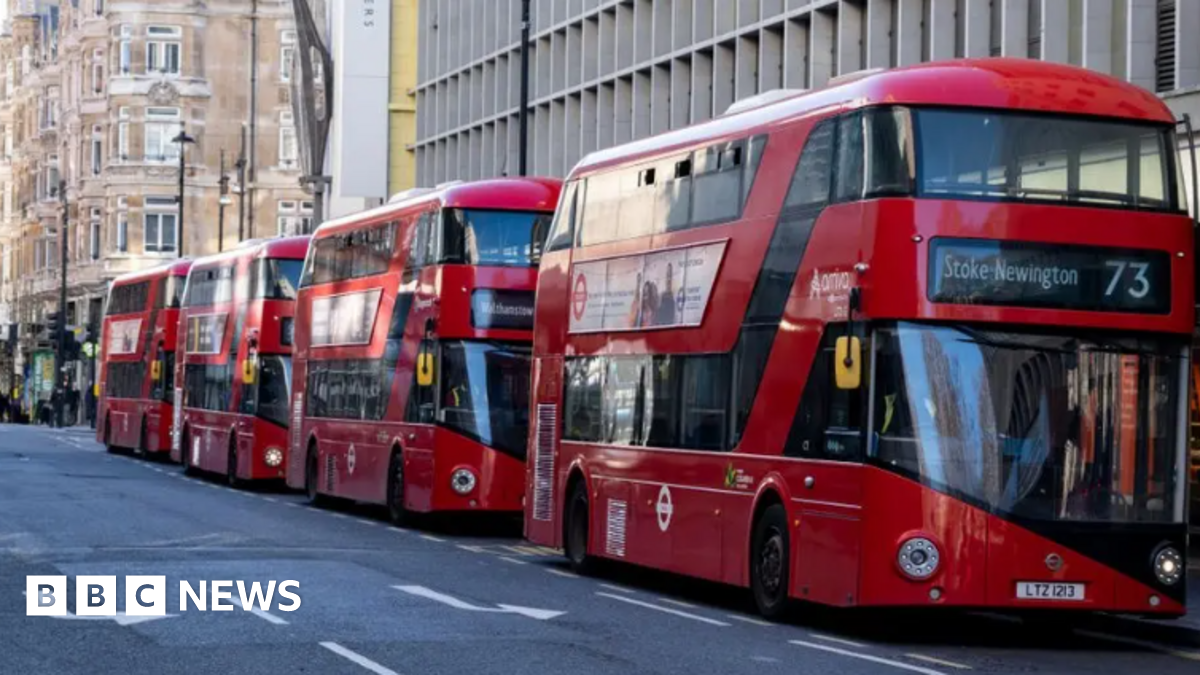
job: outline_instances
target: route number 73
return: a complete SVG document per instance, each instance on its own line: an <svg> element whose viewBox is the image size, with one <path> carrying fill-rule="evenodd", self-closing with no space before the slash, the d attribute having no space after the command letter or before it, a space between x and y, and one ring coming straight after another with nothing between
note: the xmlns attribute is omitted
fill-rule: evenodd
<svg viewBox="0 0 1200 675"><path fill-rule="evenodd" d="M1133 275L1133 279L1127 291L1130 296L1136 299L1143 299L1150 291L1152 287L1146 274L1150 264L1142 262L1112 261L1105 261L1105 266L1112 270L1112 275L1105 292L1105 298L1113 295L1122 279L1127 276L1127 272Z"/></svg>

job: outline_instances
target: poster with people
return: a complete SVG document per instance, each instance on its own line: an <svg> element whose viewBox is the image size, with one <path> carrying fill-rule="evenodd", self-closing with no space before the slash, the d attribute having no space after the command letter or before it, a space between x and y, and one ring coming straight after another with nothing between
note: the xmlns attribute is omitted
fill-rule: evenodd
<svg viewBox="0 0 1200 675"><path fill-rule="evenodd" d="M697 326L701 324L724 253L725 242L718 242L639 255L621 257L576 264L573 269L570 322L570 332L618 331Z"/></svg>
<svg viewBox="0 0 1200 675"><path fill-rule="evenodd" d="M367 291L315 298L312 304L312 316L310 330L310 345L317 346L361 345L369 343L380 301L382 289L375 288Z"/></svg>
<svg viewBox="0 0 1200 675"><path fill-rule="evenodd" d="M140 331L141 319L132 319L128 320L110 322L108 329L108 342L106 351L107 355L124 355L133 354L137 351L138 338Z"/></svg>

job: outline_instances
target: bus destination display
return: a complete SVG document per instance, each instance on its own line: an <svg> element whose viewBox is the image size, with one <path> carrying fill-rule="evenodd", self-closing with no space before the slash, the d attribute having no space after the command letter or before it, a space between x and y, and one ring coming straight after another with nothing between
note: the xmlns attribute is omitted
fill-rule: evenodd
<svg viewBox="0 0 1200 675"><path fill-rule="evenodd" d="M932 302L1164 314L1170 312L1170 257L1168 252L989 240L934 238L931 242L928 295Z"/></svg>

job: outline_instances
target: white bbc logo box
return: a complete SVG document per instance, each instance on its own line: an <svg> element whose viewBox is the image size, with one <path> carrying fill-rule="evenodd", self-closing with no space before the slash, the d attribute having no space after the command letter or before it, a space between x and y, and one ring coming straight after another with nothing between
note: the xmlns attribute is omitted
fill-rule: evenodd
<svg viewBox="0 0 1200 675"><path fill-rule="evenodd" d="M116 616L118 611L117 576L80 575L75 577L75 616ZM64 616L68 614L68 592L67 577L58 575L27 576L26 598L27 616ZM125 576L125 593L124 614L131 616L165 616L167 612L166 592L167 584L165 576L132 576Z"/></svg>

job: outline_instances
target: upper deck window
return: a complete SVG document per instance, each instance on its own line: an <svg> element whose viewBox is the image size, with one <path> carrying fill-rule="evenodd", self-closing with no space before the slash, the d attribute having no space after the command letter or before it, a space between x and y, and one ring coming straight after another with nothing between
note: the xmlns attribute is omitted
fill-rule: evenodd
<svg viewBox="0 0 1200 675"><path fill-rule="evenodd" d="M149 285L148 281L120 286L113 288L110 297L106 315L118 315L145 311L147 307Z"/></svg>
<svg viewBox="0 0 1200 675"><path fill-rule="evenodd" d="M276 299L291 300L295 299L304 262L296 259L258 259L252 268L251 291L253 299Z"/></svg>
<svg viewBox="0 0 1200 675"><path fill-rule="evenodd" d="M185 283L185 278L173 275L169 275L159 280L155 309L171 308L175 309L180 307L182 301Z"/></svg>
<svg viewBox="0 0 1200 675"><path fill-rule="evenodd" d="M217 268L193 270L190 275L185 305L189 307L205 306L232 301L234 269L231 265Z"/></svg>
<svg viewBox="0 0 1200 675"><path fill-rule="evenodd" d="M1172 131L1166 126L1010 112L958 109L916 109L912 111L919 148L918 195L933 198L1003 199L1043 203L1117 207L1166 211L1180 210Z"/></svg>
<svg viewBox="0 0 1200 675"><path fill-rule="evenodd" d="M383 274L387 271L395 248L395 222L388 222L315 240L312 244L301 284L305 286Z"/></svg>
<svg viewBox="0 0 1200 675"><path fill-rule="evenodd" d="M441 261L445 263L485 266L536 266L540 261L543 246L553 214L544 212L536 212L464 209L448 209L443 212L443 244Z"/></svg>

